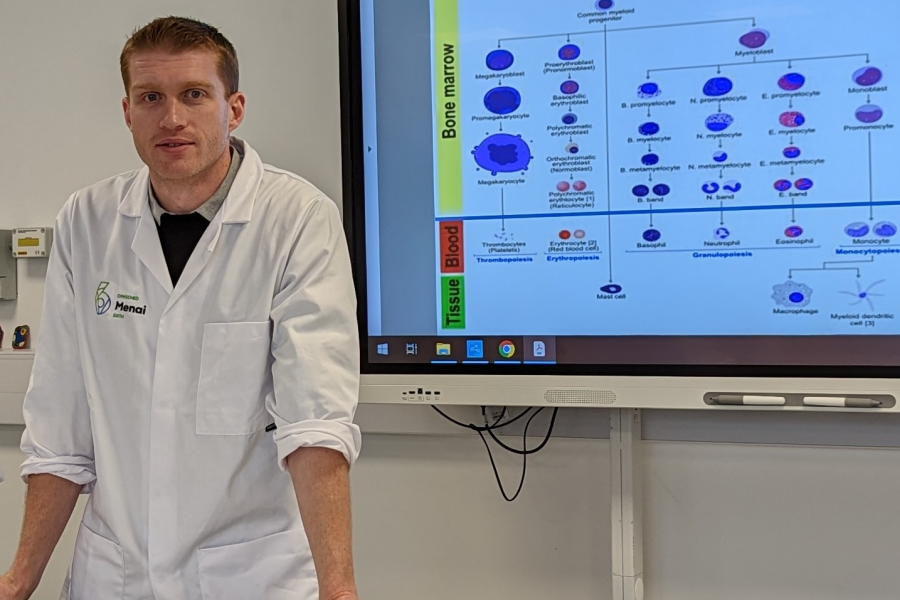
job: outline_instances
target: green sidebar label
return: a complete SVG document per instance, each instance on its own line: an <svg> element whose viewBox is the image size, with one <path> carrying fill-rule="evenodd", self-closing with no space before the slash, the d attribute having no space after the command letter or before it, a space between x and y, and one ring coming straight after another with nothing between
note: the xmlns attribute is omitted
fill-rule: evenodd
<svg viewBox="0 0 900 600"><path fill-rule="evenodd" d="M458 7L457 0L438 0L434 5L434 45L435 69L434 74L437 124L438 200L439 215L456 215L462 212L462 193L461 189L462 163L461 143L459 135L460 109L460 96L458 66Z"/></svg>
<svg viewBox="0 0 900 600"><path fill-rule="evenodd" d="M465 312L465 285L463 276L446 276L441 278L442 300L442 330L455 329L465 329L466 325Z"/></svg>

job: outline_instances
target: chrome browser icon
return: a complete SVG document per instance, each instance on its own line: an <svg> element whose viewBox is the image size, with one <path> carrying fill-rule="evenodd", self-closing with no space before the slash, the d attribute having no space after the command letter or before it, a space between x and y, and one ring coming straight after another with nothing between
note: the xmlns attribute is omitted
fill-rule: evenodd
<svg viewBox="0 0 900 600"><path fill-rule="evenodd" d="M515 353L515 346L512 341L504 340L499 345L499 354L504 358L508 358L512 357Z"/></svg>

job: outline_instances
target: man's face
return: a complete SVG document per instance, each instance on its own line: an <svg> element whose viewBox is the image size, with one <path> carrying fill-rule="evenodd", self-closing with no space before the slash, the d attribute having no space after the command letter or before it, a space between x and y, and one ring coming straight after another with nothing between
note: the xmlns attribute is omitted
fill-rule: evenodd
<svg viewBox="0 0 900 600"><path fill-rule="evenodd" d="M201 176L222 157L228 146L230 133L238 127L243 119L245 98L239 91L227 99L224 85L218 74L216 54L203 50L193 50L176 54L163 51L142 52L133 55L130 65L130 88L123 102L126 123L131 131L138 154L156 177L174 182L188 182L197 176Z"/></svg>

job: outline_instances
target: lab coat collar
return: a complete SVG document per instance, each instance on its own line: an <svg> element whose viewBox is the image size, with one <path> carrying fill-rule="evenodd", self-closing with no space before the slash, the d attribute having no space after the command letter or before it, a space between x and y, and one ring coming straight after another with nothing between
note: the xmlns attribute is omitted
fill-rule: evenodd
<svg viewBox="0 0 900 600"><path fill-rule="evenodd" d="M246 223L251 220L253 207L262 179L264 170L262 162L259 156L246 141L233 136L230 141L243 152L243 159L231 189L222 207L222 223ZM150 180L149 168L145 165L138 173L119 205L118 212L124 216L141 217L144 211L144 207L148 205Z"/></svg>

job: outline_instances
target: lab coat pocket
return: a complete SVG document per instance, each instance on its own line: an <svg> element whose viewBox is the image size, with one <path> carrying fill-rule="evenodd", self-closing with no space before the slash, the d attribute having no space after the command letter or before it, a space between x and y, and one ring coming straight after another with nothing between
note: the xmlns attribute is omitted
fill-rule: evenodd
<svg viewBox="0 0 900 600"><path fill-rule="evenodd" d="M290 530L245 543L199 550L199 576L202 600L318 600L318 586L312 558L304 532L300 530Z"/></svg>
<svg viewBox="0 0 900 600"><path fill-rule="evenodd" d="M203 435L248 435L265 428L269 421L265 407L263 390L268 374L270 350L270 322L246 322L242 323L209 323L204 326L196 412L196 433Z"/></svg>
<svg viewBox="0 0 900 600"><path fill-rule="evenodd" d="M82 523L79 528L76 541L71 573L69 600L121 600L124 596L124 550L117 544L93 532Z"/></svg>

